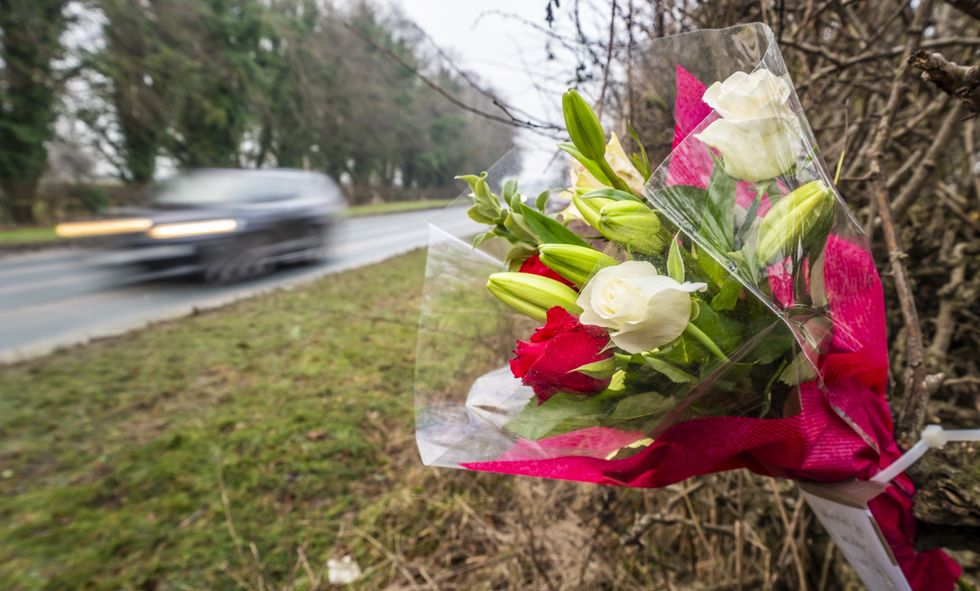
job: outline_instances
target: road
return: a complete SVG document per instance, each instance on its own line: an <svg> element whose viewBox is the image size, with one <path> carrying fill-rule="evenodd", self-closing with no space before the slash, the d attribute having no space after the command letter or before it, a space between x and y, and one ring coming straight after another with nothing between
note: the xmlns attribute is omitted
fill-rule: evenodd
<svg viewBox="0 0 980 591"><path fill-rule="evenodd" d="M480 229L465 216L465 208L455 208L441 212L427 211L371 216L346 220L337 227L330 256L322 263L284 268L272 274L242 283L225 286L211 286L192 279L148 280L98 265L94 252L79 249L52 250L0 258L0 362L10 362L46 354L57 348L86 342L91 339L120 334L157 321L185 316L196 310L216 307L264 292L309 281L325 275L377 262L426 245L428 240L427 220L438 214L440 226L454 233Z"/></svg>

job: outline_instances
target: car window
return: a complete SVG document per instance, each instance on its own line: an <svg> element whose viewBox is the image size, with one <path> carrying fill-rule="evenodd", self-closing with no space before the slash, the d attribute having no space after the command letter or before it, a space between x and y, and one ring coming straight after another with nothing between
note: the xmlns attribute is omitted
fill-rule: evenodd
<svg viewBox="0 0 980 591"><path fill-rule="evenodd" d="M209 174L198 174L175 178L164 185L154 198L156 202L168 205L176 204L187 205L211 205L233 203L249 203L282 200L296 196L302 189L303 184L299 179L278 178L267 176L236 174L232 175Z"/></svg>

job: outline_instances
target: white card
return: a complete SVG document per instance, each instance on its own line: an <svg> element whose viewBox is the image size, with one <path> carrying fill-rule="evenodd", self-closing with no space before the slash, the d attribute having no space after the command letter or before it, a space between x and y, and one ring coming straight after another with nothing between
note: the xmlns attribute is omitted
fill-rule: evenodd
<svg viewBox="0 0 980 591"><path fill-rule="evenodd" d="M911 591L911 587L904 576L892 552L867 506L866 502L884 490L882 486L867 482L851 482L838 484L824 484L800 483L805 499L839 549L860 577L868 589L875 591Z"/></svg>

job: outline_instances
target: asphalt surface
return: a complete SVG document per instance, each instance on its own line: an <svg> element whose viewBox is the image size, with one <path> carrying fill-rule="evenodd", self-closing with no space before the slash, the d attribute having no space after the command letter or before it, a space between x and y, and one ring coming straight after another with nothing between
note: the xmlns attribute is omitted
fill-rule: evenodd
<svg viewBox="0 0 980 591"><path fill-rule="evenodd" d="M51 250L20 255L0 256L0 362L10 362L46 354L55 349L129 331L157 321L185 316L197 310L216 307L261 293L310 281L325 275L377 262L426 245L428 241L428 219L438 216L440 227L460 235L480 228L466 217L464 207L438 212L426 211L361 217L343 221L336 227L330 254L323 262L282 268L267 276L227 286L212 286L191 278L153 280L99 264L99 252L77 249Z"/></svg>

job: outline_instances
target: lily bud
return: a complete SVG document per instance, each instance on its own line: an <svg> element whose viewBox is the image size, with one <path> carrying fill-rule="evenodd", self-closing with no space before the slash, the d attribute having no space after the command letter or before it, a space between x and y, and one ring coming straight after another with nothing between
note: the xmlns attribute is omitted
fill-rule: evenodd
<svg viewBox="0 0 980 591"><path fill-rule="evenodd" d="M579 287L585 285L590 277L599 269L617 264L616 260L611 257L592 248L563 244L542 244L539 249L540 261L545 265Z"/></svg>
<svg viewBox="0 0 980 591"><path fill-rule="evenodd" d="M570 89L562 96L562 104L563 114L567 130L572 141L584 157L596 161L604 160L606 148L605 135L598 117L589 105L577 91Z"/></svg>
<svg viewBox="0 0 980 591"><path fill-rule="evenodd" d="M572 202L580 215L584 221L597 230L601 211L604 206L615 202L614 200L600 197L590 198L587 199L574 193L572 197Z"/></svg>
<svg viewBox="0 0 980 591"><path fill-rule="evenodd" d="M818 234L822 234L832 220L835 201L833 193L828 186L818 179L803 185L781 199L770 210L760 224L756 249L758 261L768 263L783 255L787 254L799 244Z"/></svg>
<svg viewBox="0 0 980 591"><path fill-rule="evenodd" d="M629 248L647 254L655 254L660 252L665 244L665 240L660 234L661 223L659 218L655 212L645 205L636 201L625 200L612 202L602 207L597 228L607 239Z"/></svg>
<svg viewBox="0 0 980 591"><path fill-rule="evenodd" d="M538 275L516 272L503 272L490 275L487 285L488 290L500 300L514 309L541 322L546 321L547 311L556 306L560 306L572 314L577 315L582 312L582 308L576 304L577 293L571 288L555 280Z"/></svg>

